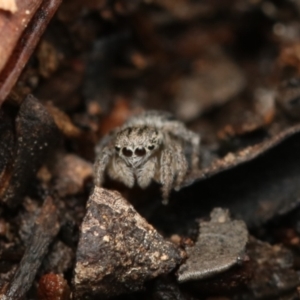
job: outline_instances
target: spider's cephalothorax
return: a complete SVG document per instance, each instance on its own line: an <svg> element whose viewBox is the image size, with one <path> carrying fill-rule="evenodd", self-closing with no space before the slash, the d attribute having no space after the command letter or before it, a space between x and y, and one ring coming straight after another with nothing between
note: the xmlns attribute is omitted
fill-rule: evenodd
<svg viewBox="0 0 300 300"><path fill-rule="evenodd" d="M162 133L153 127L145 126L141 127L135 126L137 127L128 127L121 130L117 133L114 142L115 148L117 155L125 161L126 165L135 169L141 166L152 156L159 150L161 145L163 141L163 137Z"/></svg>
<svg viewBox="0 0 300 300"><path fill-rule="evenodd" d="M95 165L95 185L102 186L105 172L113 179L124 183L127 186L132 188L136 181L140 187L145 188L154 180L163 185L162 186L163 203L167 203L170 192L172 188L179 189L187 173L189 167L185 154L185 147L190 145L192 150L191 161L191 169L198 169L198 161L200 138L199 136L186 128L181 122L174 120L170 114L154 111L149 111L133 118L104 138L97 147L97 155Z"/></svg>

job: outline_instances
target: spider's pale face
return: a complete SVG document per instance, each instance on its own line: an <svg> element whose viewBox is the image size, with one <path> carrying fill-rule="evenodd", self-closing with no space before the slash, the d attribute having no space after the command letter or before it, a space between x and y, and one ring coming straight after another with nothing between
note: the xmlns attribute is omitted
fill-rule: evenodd
<svg viewBox="0 0 300 300"><path fill-rule="evenodd" d="M157 152L162 144L163 138L162 133L155 128L147 126L139 127L129 127L125 128L118 133L115 139L115 150L116 154L124 160L127 166L134 168L136 168L140 166L146 161L154 154Z"/></svg>

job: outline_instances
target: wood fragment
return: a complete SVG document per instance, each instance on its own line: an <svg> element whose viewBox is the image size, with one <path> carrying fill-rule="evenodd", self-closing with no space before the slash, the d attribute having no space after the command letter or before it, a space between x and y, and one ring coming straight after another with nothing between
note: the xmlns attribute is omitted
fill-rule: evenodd
<svg viewBox="0 0 300 300"><path fill-rule="evenodd" d="M12 165L6 175L4 188L0 188L0 197L1 201L11 207L15 207L21 202L30 182L34 177L38 169L46 160L48 155L57 143L57 139L59 135L57 128L52 118L45 107L34 97L32 95L28 95L23 102L21 106L15 122L15 139L17 140ZM3 144L8 142L5 140L1 140Z"/></svg>
<svg viewBox="0 0 300 300"><path fill-rule="evenodd" d="M30 288L36 275L36 273L41 264L43 259L47 252L50 244L58 233L60 227L58 219L59 216L58 211L51 197L47 197L35 222L29 246L26 250L24 255L16 272L4 295L0 299L3 300L14 300L22 298Z"/></svg>
<svg viewBox="0 0 300 300"><path fill-rule="evenodd" d="M40 38L61 2L61 0L54 0L46 1L17 0L18 12L10 16L0 14L0 38L1 42L0 49L0 55L1 59L0 64L0 91L0 106L5 99L16 82L20 74L36 46Z"/></svg>
<svg viewBox="0 0 300 300"><path fill-rule="evenodd" d="M1 59L0 64L0 70L2 71L6 63L9 59L13 50L17 44L19 39L23 32L29 24L30 21L41 4L43 0L33 0L35 1L27 0L16 0L14 4L18 7L18 11L14 14L9 14L4 11L0 11L0 38L1 42L0 49L0 55ZM6 10L9 5L7 0L1 0L0 7L6 7Z"/></svg>

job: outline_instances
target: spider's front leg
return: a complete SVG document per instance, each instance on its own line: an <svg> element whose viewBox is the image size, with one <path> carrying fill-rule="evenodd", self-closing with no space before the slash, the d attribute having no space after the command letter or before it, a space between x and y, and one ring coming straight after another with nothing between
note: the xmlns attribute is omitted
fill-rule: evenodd
<svg viewBox="0 0 300 300"><path fill-rule="evenodd" d="M191 159L191 166L192 170L197 170L199 167L199 160L200 142L201 140L199 135L186 128L181 122L175 121L170 121L163 127L168 131L174 136L190 144L192 148Z"/></svg>
<svg viewBox="0 0 300 300"><path fill-rule="evenodd" d="M199 161L200 143L200 136L192 132L190 132L190 135L188 136L188 140L191 144L192 146L192 151L191 160L192 170L196 170L199 169Z"/></svg>
<svg viewBox="0 0 300 300"><path fill-rule="evenodd" d="M109 176L113 179L121 182L125 184L127 187L132 188L134 185L135 180L134 177L133 170L127 166L125 162L121 159L119 158L113 157L108 167L108 172Z"/></svg>
<svg viewBox="0 0 300 300"><path fill-rule="evenodd" d="M112 143L112 138L114 134L113 130L112 132L107 135L101 139L101 141L96 145L95 152L96 157L94 165L94 184L100 188L103 184L105 177L105 172L110 162L113 152L111 149Z"/></svg>
<svg viewBox="0 0 300 300"><path fill-rule="evenodd" d="M108 147L105 147L98 151L97 156L94 167L94 182L96 186L101 187L103 184L105 175L105 171L110 161L112 154L112 153Z"/></svg>
<svg viewBox="0 0 300 300"><path fill-rule="evenodd" d="M157 166L157 157L152 157L147 161L138 169L136 173L137 175L137 181L138 185L142 188L145 188L150 185L151 182L155 175L156 170Z"/></svg>
<svg viewBox="0 0 300 300"><path fill-rule="evenodd" d="M188 169L188 163L184 154L183 148L180 142L174 142L172 145L172 149L174 162L173 163L176 174L175 186L174 188L177 192L181 187L182 183L184 180L186 176Z"/></svg>
<svg viewBox="0 0 300 300"><path fill-rule="evenodd" d="M160 161L160 183L162 184L162 188L161 188L163 200L162 201L163 204L166 205L168 204L169 198L168 200L173 184L175 175L174 172L174 168L172 154L172 150L171 148L167 148L163 150L162 151Z"/></svg>

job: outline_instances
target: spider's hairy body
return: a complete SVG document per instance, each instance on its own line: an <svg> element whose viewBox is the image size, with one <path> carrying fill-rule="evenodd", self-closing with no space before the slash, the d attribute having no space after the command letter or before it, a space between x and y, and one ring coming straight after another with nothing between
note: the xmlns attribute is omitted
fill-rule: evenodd
<svg viewBox="0 0 300 300"><path fill-rule="evenodd" d="M154 111L150 111L131 118L121 127L115 130L101 141L97 148L97 155L95 165L95 185L102 186L106 172L113 179L124 183L127 187L133 187L136 182L142 188L146 188L154 180L162 185L162 189L163 203L167 203L170 192L172 188L179 189L189 169L187 158L185 156L185 148L188 143L192 149L191 169L198 169L198 160L200 137L196 134L186 128L181 122L174 120L171 114Z"/></svg>

